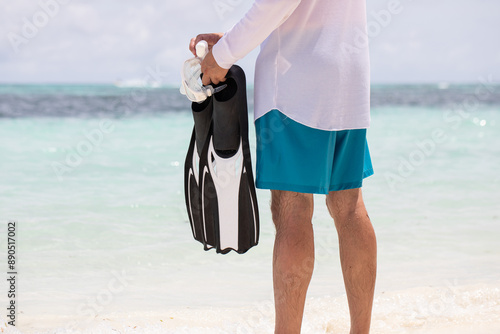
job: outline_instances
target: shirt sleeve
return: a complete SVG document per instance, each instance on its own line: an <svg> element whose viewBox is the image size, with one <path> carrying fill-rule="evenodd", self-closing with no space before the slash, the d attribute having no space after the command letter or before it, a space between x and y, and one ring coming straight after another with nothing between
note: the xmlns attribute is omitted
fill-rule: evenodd
<svg viewBox="0 0 500 334"><path fill-rule="evenodd" d="M242 58L259 45L278 27L290 16L297 7L301 0L256 0L250 9L241 20L237 23L228 31L224 35L212 48L212 52L215 60L220 67L228 69L237 61Z"/></svg>

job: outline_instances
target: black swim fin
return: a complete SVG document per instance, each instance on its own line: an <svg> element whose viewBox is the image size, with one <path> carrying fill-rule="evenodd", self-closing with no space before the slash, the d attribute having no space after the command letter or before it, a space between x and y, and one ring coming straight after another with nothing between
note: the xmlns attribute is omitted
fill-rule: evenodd
<svg viewBox="0 0 500 334"><path fill-rule="evenodd" d="M185 163L185 195L188 214L194 238L204 244L205 251L215 247L217 252L225 254L232 250L242 254L259 242L259 216L248 139L248 114L246 94L246 81L244 71L238 66L234 65L230 69L223 84L228 86L200 104L193 102L192 107L195 124Z"/></svg>
<svg viewBox="0 0 500 334"><path fill-rule="evenodd" d="M186 158L184 170L185 188L185 198L187 210L194 238L204 244L205 237L202 231L203 227L203 222L201 204L201 190L199 178L200 155L203 149L204 144L207 140L212 120L212 97L208 97L204 102L200 103L193 102L191 107L195 125L193 131Z"/></svg>

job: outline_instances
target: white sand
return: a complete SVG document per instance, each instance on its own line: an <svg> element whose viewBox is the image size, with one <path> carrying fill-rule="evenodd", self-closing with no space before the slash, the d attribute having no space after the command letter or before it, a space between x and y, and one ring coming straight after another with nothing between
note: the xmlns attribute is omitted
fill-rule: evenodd
<svg viewBox="0 0 500 334"><path fill-rule="evenodd" d="M417 288L400 291L378 293L375 299L371 333L458 333L488 334L500 333L500 284L494 285L450 286ZM239 334L262 333L273 333L274 310L271 301L266 301L239 308L182 308L151 312L123 313L109 313L100 315L93 319L75 319L52 317L29 318L17 328L21 331L10 327L6 328L3 316L0 330L5 333L118 333L162 333L187 334L212 333L217 334L234 333ZM302 333L307 334L334 333L348 333L349 319L345 295L336 297L309 298L307 302Z"/></svg>

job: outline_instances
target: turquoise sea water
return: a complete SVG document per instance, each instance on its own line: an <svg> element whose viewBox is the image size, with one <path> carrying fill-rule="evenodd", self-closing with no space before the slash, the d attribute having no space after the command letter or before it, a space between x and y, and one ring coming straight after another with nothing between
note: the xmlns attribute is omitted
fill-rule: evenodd
<svg viewBox="0 0 500 334"><path fill-rule="evenodd" d="M174 89L122 89L111 86L16 86L2 85L0 89L0 226L0 267L6 268L6 237L8 220L17 222L18 328L24 332L43 332L71 325L81 329L103 319L147 319L146 313L178 314L187 308L201 310L206 314L213 307L244 307L272 300L271 259L274 232L268 207L269 193L258 189L261 218L261 243L245 255L229 254L224 256L204 251L202 245L193 240L185 209L183 187L183 163L193 124L188 101ZM483 316L490 320L499 308L498 299L490 305L485 296L498 296L500 285L500 175L500 86L471 85L374 86L372 90L372 125L368 133L375 174L364 182L364 196L379 242L377 294L407 291L401 309L413 316L460 317L460 307L471 308L488 305ZM316 239L316 267L308 297L313 298L341 298L344 293L339 261L336 232L324 204L324 197L317 195L314 222ZM398 327L396 310L389 309L396 299L385 305L381 296L381 306L374 310L375 323L384 333ZM434 313L419 311L418 296L437 296L423 302L431 305L437 299L447 307ZM202 333L189 325L197 316L188 313L170 333ZM453 291L455 298L443 300L435 290L417 293L412 290L439 287ZM458 302L458 296L473 292L480 296ZM6 292L0 292L0 304L7 305ZM254 129L250 122L252 151L255 147ZM229 324L214 325L232 332ZM259 320L269 325L266 312ZM8 291L5 281L1 291Z"/></svg>

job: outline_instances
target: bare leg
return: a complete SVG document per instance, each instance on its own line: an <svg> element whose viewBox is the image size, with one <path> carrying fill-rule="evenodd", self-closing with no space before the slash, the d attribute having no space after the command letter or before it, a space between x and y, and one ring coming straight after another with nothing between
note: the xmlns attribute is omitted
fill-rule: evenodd
<svg viewBox="0 0 500 334"><path fill-rule="evenodd" d="M276 233L273 257L273 279L276 317L275 334L296 334L300 333L307 289L312 275L314 264L314 247L312 222L313 206L313 195L283 191L272 190L271 210L276 229Z"/></svg>
<svg viewBox="0 0 500 334"><path fill-rule="evenodd" d="M376 275L376 254L377 250L375 234L364 204L360 188L347 190L331 192L327 196L326 202L331 215L334 219L339 238L339 246L341 262L351 319L351 334L358 334L369 333Z"/></svg>

